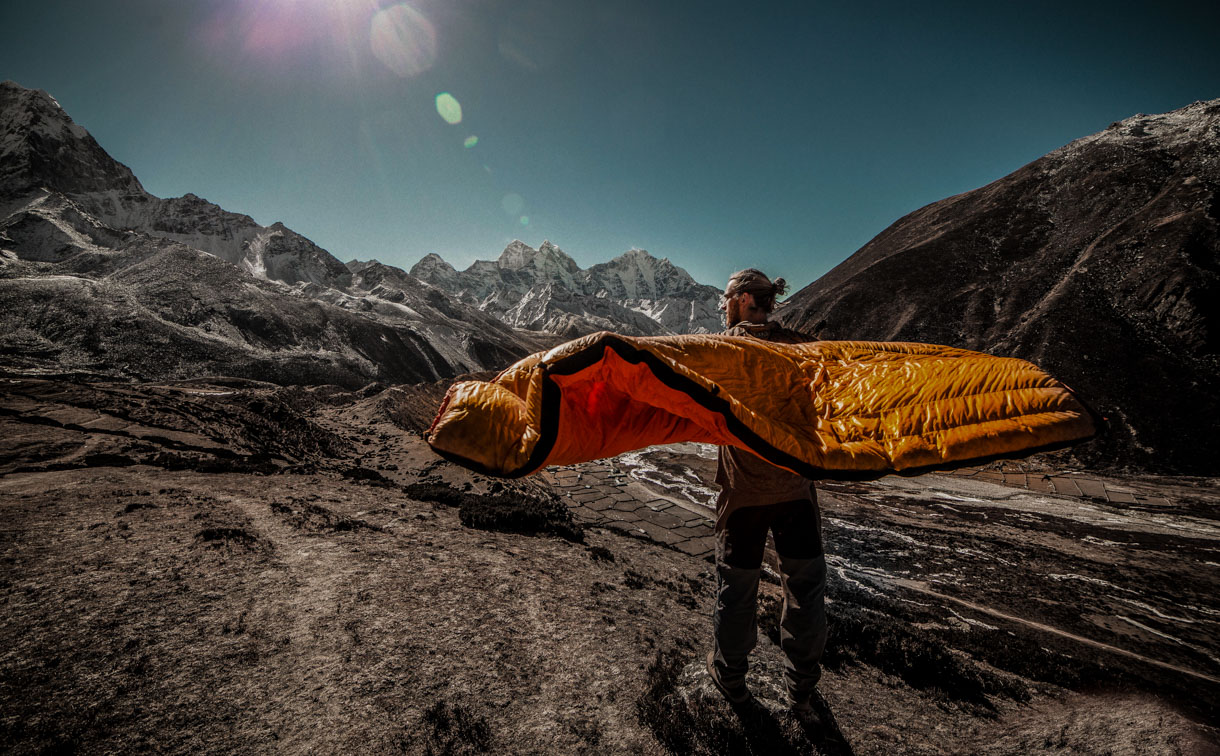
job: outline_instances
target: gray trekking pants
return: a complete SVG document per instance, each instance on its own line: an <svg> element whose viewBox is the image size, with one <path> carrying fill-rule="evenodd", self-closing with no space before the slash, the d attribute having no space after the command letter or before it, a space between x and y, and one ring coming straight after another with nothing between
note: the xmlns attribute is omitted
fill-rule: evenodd
<svg viewBox="0 0 1220 756"><path fill-rule="evenodd" d="M715 647L714 662L722 682L731 687L743 683L748 667L748 656L755 646L757 638L757 593L768 529L772 531L779 560L784 601L780 624L780 644L785 656L785 683L790 694L799 697L813 690L821 674L820 662L827 638L827 626L824 605L826 568L821 539L821 518L815 500L801 500L754 507L742 507L731 514L725 528L717 534L716 562L718 578L718 595L713 617Z"/></svg>

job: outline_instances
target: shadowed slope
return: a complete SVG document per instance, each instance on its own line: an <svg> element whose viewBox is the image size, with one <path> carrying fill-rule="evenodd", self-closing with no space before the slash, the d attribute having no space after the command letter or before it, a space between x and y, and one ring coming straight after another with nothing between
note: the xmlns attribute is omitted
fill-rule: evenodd
<svg viewBox="0 0 1220 756"><path fill-rule="evenodd" d="M1030 360L1060 377L1113 422L1113 436L1080 452L1087 462L1208 474L1215 471L1214 419L1220 411L1220 233L1220 100L1156 116L1137 116L1070 144L985 187L937 202L902 218L828 274L790 298L780 316L785 325L835 339L907 340L942 343Z"/></svg>

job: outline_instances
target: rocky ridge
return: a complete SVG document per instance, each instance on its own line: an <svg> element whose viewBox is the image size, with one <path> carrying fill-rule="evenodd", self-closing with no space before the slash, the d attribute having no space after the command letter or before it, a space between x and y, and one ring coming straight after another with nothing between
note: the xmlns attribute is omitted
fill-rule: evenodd
<svg viewBox="0 0 1220 756"><path fill-rule="evenodd" d="M147 192L128 168L112 158L47 93L6 82L0 85L0 314L0 354L9 368L21 371L72 372L151 379L228 375L285 383L333 383L358 387L371 381L398 382L440 379L471 371L496 369L554 342L553 338L520 332L400 270L374 265L354 273L330 253L278 222L264 228L247 215L230 212L193 194L163 200Z"/></svg>
<svg viewBox="0 0 1220 756"><path fill-rule="evenodd" d="M835 339L906 340L948 344L1032 360L1069 384L1109 420L1109 435L1077 452L1079 460L1092 465L1215 475L1214 419L1220 414L1220 137L1220 100L1196 103L1164 115L1137 115L1069 144L984 187L936 202L900 219L833 270L792 297L780 315L786 325Z"/></svg>

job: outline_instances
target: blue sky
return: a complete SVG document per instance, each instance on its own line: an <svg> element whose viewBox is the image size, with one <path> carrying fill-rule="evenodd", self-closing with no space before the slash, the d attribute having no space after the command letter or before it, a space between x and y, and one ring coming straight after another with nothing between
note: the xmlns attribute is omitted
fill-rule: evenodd
<svg viewBox="0 0 1220 756"><path fill-rule="evenodd" d="M360 0L146 0L79 2L5 3L0 12L0 77L49 92L158 197L194 193L265 224L280 220L345 260L374 258L406 268L433 251L462 269L475 259L492 259L515 237L535 246L549 238L586 267L638 246L677 263L703 282L721 285L731 271L752 265L804 287L900 217L928 203L984 185L1064 144L1138 112L1162 112L1220 95L1219 13L1212 3L1053 3L739 2L660 0L417 0L406 4Z"/></svg>

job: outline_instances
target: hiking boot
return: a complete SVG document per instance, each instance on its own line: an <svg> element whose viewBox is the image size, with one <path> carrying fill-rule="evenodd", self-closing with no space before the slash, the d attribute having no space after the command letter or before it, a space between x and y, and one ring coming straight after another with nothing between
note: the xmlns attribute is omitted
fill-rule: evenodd
<svg viewBox="0 0 1220 756"><path fill-rule="evenodd" d="M816 690L800 693L788 689L788 694L790 705L790 712L799 719L806 723L820 727L823 723L817 704L821 702L820 697Z"/></svg>
<svg viewBox="0 0 1220 756"><path fill-rule="evenodd" d="M790 694L789 699L791 712L800 716L808 716L814 713L814 708L812 704L812 697L808 694L801 696L794 696Z"/></svg>
<svg viewBox="0 0 1220 756"><path fill-rule="evenodd" d="M714 662L715 652L710 650L706 658L706 667L712 682L717 689L731 704L738 705L748 702L753 697L743 681L740 685L726 686L721 680Z"/></svg>

